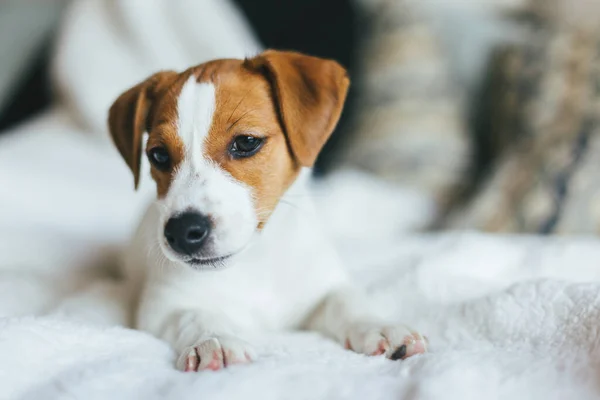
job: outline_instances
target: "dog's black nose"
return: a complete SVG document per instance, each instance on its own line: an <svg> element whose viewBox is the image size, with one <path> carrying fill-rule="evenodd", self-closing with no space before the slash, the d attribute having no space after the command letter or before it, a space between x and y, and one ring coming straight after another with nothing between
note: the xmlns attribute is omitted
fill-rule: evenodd
<svg viewBox="0 0 600 400"><path fill-rule="evenodd" d="M196 253L201 249L210 233L210 220L205 216L198 213L187 212L169 219L164 230L164 235L172 249L179 254L188 255L192 255Z"/></svg>

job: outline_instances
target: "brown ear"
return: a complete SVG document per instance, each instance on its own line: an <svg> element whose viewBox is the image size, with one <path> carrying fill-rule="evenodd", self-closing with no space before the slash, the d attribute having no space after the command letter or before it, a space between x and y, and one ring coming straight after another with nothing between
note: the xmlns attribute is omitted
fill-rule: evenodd
<svg viewBox="0 0 600 400"><path fill-rule="evenodd" d="M148 130L150 109L158 94L162 89L178 75L174 71L162 71L153 75L141 83L131 88L119 96L109 110L108 124L110 133L117 148L134 175L134 183L136 190L139 182L143 133Z"/></svg>
<svg viewBox="0 0 600 400"><path fill-rule="evenodd" d="M246 60L245 65L252 69L258 70L265 74L273 87L281 119L285 129L289 145L298 162L304 166L312 166L325 143L333 131L340 117L346 97L349 85L349 80L345 69L333 60L328 60L292 52L268 50L252 59Z"/></svg>

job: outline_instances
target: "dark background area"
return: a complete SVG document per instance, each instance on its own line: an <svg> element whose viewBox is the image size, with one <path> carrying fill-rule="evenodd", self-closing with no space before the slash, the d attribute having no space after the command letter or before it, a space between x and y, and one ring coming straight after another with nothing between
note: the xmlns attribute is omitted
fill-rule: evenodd
<svg viewBox="0 0 600 400"><path fill-rule="evenodd" d="M335 59L347 68L352 80L356 81L358 74L357 57L357 49L360 37L364 34L367 24L351 0L234 0L247 17L264 46L277 49L294 50L317 56ZM23 75L16 87L15 94L0 112L0 132L14 126L48 107L51 101L50 81L48 73L53 40L52 34L43 44L39 50L34 61ZM345 134L349 133L350 117L356 105L356 90L351 87L346 108L337 129L323 151L314 170L319 173L326 171L334 156L333 150L339 147Z"/></svg>
<svg viewBox="0 0 600 400"><path fill-rule="evenodd" d="M52 45L52 38L48 38L41 47L29 69L26 70L16 88L15 93L8 103L0 112L0 133L14 126L35 114L46 109L50 105L51 99L51 95L49 73L49 67Z"/></svg>

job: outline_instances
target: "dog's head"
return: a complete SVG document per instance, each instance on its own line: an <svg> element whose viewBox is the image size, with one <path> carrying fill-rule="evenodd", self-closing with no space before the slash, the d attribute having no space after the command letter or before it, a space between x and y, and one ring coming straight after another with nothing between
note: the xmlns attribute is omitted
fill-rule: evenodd
<svg viewBox="0 0 600 400"><path fill-rule="evenodd" d="M296 178L301 168L313 166L319 152L337 124L347 93L349 82L345 70L336 62L290 52L267 51L253 58L244 60L216 60L189 69L181 73L170 71L159 72L122 94L111 107L109 115L109 128L116 146L132 171L136 188L139 182L143 134L148 133L145 155L151 163L151 175L156 183L161 220L158 227L158 241L166 258L192 265L200 269L204 265L213 267L220 261L241 250L267 221L281 197Z"/></svg>

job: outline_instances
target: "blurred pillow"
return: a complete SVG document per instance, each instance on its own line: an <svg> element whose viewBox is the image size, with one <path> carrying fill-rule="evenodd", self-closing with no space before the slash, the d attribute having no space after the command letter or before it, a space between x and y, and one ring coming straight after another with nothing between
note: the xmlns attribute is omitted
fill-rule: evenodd
<svg viewBox="0 0 600 400"><path fill-rule="evenodd" d="M598 233L600 229L600 130L600 53L599 19L600 0L532 0L530 5L520 16L530 29L523 43L511 45L497 50L492 62L493 70L489 101L492 112L487 138L490 148L497 159L488 175L474 197L450 218L446 226L453 228L473 228L496 232L564 233ZM586 15L594 16L591 21Z"/></svg>
<svg viewBox="0 0 600 400"><path fill-rule="evenodd" d="M352 143L340 157L343 165L361 169L393 183L419 191L434 199L441 208L451 201L452 194L463 181L464 172L470 160L470 145L464 124L463 111L464 93L456 87L451 77L448 61L429 18L418 2L387 0L361 0L360 3L371 18L372 30L362 46L361 67L362 78L357 82L361 108L355 117Z"/></svg>

